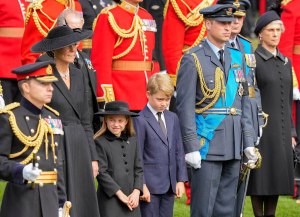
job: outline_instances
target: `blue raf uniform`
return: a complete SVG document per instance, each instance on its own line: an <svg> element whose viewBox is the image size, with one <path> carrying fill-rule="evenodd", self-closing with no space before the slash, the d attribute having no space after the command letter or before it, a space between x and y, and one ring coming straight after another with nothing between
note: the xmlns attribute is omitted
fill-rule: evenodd
<svg viewBox="0 0 300 217"><path fill-rule="evenodd" d="M252 131L252 122L251 117L247 115L251 110L250 103L248 99L248 91L246 79L243 70L243 57L241 52L237 49L224 46L223 64L220 62L218 54L219 49L211 42L207 38L196 47L191 49L185 54L181 60L177 78L177 111L181 126L183 141L187 159L187 155L199 151L202 159L201 168L195 166L193 170L191 192L191 217L206 216L233 216L234 204L239 177L241 154L243 150L254 146ZM218 4L199 11L207 18L216 20L219 22L229 22L233 21L233 14L236 8L231 5L218 5Z"/></svg>
<svg viewBox="0 0 300 217"><path fill-rule="evenodd" d="M255 78L255 72L256 62L254 53L252 45L250 41L241 35L237 35L235 34L231 34L231 38L227 44L231 47L237 49L242 53L243 57L243 67L244 75L247 81L248 85L248 90L251 110L250 108L250 113L244 114L249 116L252 120L253 128L247 130L252 131L253 139L253 144L254 142L257 146L262 135L262 128L264 124L263 114L262 110L260 92L257 86ZM236 212L234 216L238 217L242 214L249 174L248 173L249 170L243 165L241 169L240 180L237 191L236 205L235 212ZM237 9L233 16L238 19L242 19L246 16L246 12L251 6L250 0L242 0L238 1L234 0L220 0L216 3L221 4L231 4L237 7ZM247 160L244 155L242 162Z"/></svg>

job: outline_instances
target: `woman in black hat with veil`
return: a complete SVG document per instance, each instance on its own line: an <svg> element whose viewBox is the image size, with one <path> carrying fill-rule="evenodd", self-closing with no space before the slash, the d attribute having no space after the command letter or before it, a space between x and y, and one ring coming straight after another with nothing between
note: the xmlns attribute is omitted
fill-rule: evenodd
<svg viewBox="0 0 300 217"><path fill-rule="evenodd" d="M53 86L54 88L52 100L49 105L59 111L63 125L65 141L65 164L66 170L65 174L66 178L66 187L68 199L73 203L70 215L73 217L100 217L98 207L94 179L98 172L98 159L93 138L93 132L90 121L88 112L88 106L84 76L82 72L74 67L70 67L70 63L74 62L78 42L93 35L91 31L83 31L80 29L72 29L66 26L60 26L52 29L45 38L33 46L31 50L34 52L45 52L55 60L54 74L58 79L57 83Z"/></svg>

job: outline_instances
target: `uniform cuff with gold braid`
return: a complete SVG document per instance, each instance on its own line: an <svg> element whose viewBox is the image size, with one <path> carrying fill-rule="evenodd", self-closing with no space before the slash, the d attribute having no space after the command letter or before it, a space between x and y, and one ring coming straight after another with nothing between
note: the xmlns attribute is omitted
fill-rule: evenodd
<svg viewBox="0 0 300 217"><path fill-rule="evenodd" d="M115 101L115 97L113 88L111 84L102 84L101 87L103 91L103 97L97 97L97 102L108 102Z"/></svg>

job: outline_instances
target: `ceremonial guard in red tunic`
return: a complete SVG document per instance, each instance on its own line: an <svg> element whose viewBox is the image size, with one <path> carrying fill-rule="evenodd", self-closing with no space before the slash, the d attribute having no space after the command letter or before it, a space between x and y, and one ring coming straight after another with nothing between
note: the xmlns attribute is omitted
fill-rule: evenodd
<svg viewBox="0 0 300 217"><path fill-rule="evenodd" d="M30 48L37 42L41 40L46 37L50 29L56 26L57 18L60 13L66 8L70 7L79 11L81 11L81 7L78 0L36 0L31 3L28 7L26 15L25 24L25 30L23 38L21 50L22 60L22 64L32 63L35 62L39 55L35 53L30 52Z"/></svg>
<svg viewBox="0 0 300 217"><path fill-rule="evenodd" d="M152 58L152 52L154 48L156 27L156 24L151 15L144 9L137 5L141 0L125 0L116 5L111 7L105 8L98 17L94 31L91 57L93 65L97 73L97 96L98 102L108 102L118 100L127 101L131 110L141 110L147 102L146 94L146 86L148 79L154 72Z"/></svg>
<svg viewBox="0 0 300 217"><path fill-rule="evenodd" d="M3 95L4 100L6 105L18 100L19 96L20 96L19 91L17 86L16 75L10 72L12 69L21 66L21 47L22 39L24 31L24 20L26 8L28 4L25 0L13 0L9 1L0 1L0 59L1 57L0 66L0 88L2 84L3 90L2 94L0 89L0 95ZM1 108L1 102L0 105Z"/></svg>
<svg viewBox="0 0 300 217"><path fill-rule="evenodd" d="M162 35L163 54L165 62L166 69L168 73L171 77L175 87L176 81L176 71L178 63L184 52L190 48L196 46L203 39L206 34L206 28L203 22L203 16L198 12L204 8L210 6L216 2L216 0L168 0L165 7L163 28Z"/></svg>

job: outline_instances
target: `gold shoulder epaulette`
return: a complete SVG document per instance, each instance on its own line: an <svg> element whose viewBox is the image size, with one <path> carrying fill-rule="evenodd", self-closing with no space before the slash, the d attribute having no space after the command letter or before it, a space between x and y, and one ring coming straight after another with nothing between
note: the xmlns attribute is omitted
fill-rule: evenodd
<svg viewBox="0 0 300 217"><path fill-rule="evenodd" d="M10 111L20 106L20 103L15 102L7 105L2 109L0 109L0 114L5 113L7 113L7 111Z"/></svg>
<svg viewBox="0 0 300 217"><path fill-rule="evenodd" d="M281 5L285 5L284 6L293 1L294 0L282 0Z"/></svg>
<svg viewBox="0 0 300 217"><path fill-rule="evenodd" d="M243 36L240 34L238 36L243 39L249 42L250 43L252 42L247 38Z"/></svg>
<svg viewBox="0 0 300 217"><path fill-rule="evenodd" d="M108 12L109 11L114 8L117 7L117 4L109 6L108 6L104 8L101 10L100 14L107 14Z"/></svg>
<svg viewBox="0 0 300 217"><path fill-rule="evenodd" d="M44 107L53 113L57 116L59 116L60 115L58 111L45 104Z"/></svg>

